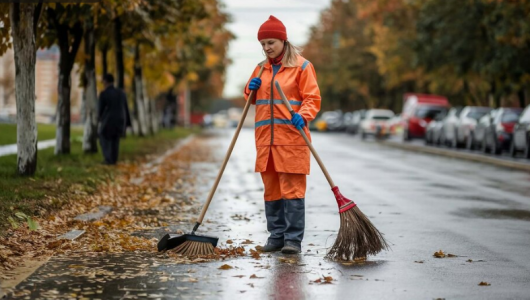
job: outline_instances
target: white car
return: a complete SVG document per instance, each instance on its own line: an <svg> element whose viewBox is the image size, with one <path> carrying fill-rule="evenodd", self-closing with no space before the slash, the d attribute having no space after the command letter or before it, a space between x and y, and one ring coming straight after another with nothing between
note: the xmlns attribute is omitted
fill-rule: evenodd
<svg viewBox="0 0 530 300"><path fill-rule="evenodd" d="M366 112L365 119L361 123L360 128L361 138L364 139L369 135L373 135L375 136L378 131L381 136L388 137L390 134L390 120L396 115L391 110L383 109L371 109Z"/></svg>

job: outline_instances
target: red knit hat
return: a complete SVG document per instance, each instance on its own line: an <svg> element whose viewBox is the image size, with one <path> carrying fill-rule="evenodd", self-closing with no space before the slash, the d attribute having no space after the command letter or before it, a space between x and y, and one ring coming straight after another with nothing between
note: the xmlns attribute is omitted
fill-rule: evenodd
<svg viewBox="0 0 530 300"><path fill-rule="evenodd" d="M258 40L260 41L264 39L275 38L273 39L287 40L287 35L286 28L280 20L275 17L271 15L268 20L261 25L258 32Z"/></svg>

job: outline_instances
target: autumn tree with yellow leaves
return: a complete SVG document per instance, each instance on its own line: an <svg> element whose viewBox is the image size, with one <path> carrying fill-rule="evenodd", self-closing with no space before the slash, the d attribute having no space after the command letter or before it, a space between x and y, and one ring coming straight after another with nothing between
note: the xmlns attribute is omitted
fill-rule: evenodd
<svg viewBox="0 0 530 300"><path fill-rule="evenodd" d="M304 55L312 61L318 71L320 87L327 101L322 102L326 109L351 109L385 107L400 111L402 104L402 94L408 92L436 93L448 96L453 105L491 105L497 107L503 104L524 106L529 102L530 50L530 21L527 17L530 13L530 3L523 0L472 0L468 1L448 0L332 0L329 9L322 12L319 23L313 27Z"/></svg>
<svg viewBox="0 0 530 300"><path fill-rule="evenodd" d="M18 173L28 175L35 173L37 161L37 135L35 119L35 73L36 51L39 47L48 47L57 43L61 52L59 76L58 81L57 135L56 154L66 154L70 153L70 93L71 88L70 74L75 62L83 69L82 81L84 90L83 103L85 114L85 130L83 148L85 152L97 152L97 78L105 72L116 72L117 86L133 96L128 98L133 105L134 117L138 125L136 133L143 135L155 133L157 120L152 99L162 91L188 86L193 90L200 91L197 95L199 101L193 103L198 107L207 107L204 101L221 96L225 69L228 62L226 48L233 35L224 28L229 18L222 10L221 4L216 0L170 0L166 1L144 0L123 1L113 0L102 0L95 3L50 3L30 4L22 3L0 4L0 56L11 46L15 52L17 113ZM111 58L107 55L110 50L115 54ZM98 74L98 60L102 68ZM109 63L114 61L114 69Z"/></svg>

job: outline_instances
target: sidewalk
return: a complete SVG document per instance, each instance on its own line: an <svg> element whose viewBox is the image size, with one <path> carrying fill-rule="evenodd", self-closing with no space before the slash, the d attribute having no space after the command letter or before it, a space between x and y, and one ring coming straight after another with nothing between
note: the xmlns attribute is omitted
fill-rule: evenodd
<svg viewBox="0 0 530 300"><path fill-rule="evenodd" d="M0 157L10 155L17 154L17 144L12 144L10 145L0 146ZM55 146L55 139L51 140L47 140L38 142L37 146L38 150L40 150L48 148Z"/></svg>

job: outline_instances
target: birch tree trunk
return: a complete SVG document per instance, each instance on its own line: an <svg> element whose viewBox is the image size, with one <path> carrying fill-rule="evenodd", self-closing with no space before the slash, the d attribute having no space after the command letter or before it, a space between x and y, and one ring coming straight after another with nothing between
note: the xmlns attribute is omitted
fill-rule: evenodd
<svg viewBox="0 0 530 300"><path fill-rule="evenodd" d="M140 61L140 47L138 43L136 43L134 55L134 79L133 83L134 97L135 116L139 124L139 136L145 136L148 134L147 129L145 102L144 100L142 78L142 71Z"/></svg>
<svg viewBox="0 0 530 300"><path fill-rule="evenodd" d="M149 99L145 83L145 81L143 81L143 75L141 79L142 81L142 92L144 96L144 105L146 109L146 131L148 135L152 135L154 134L154 130L152 125L153 123L153 117L152 110L153 108L151 104L152 103L151 99Z"/></svg>
<svg viewBox="0 0 530 300"><path fill-rule="evenodd" d="M38 20L42 9L42 5L13 3L11 4L10 13L14 51L16 74L15 80L17 117L17 165L18 173L22 175L32 175L35 173L37 164L37 130L35 116L35 83L36 43L35 39Z"/></svg>
<svg viewBox="0 0 530 300"><path fill-rule="evenodd" d="M96 48L94 32L94 26L92 17L85 19L85 29L84 42L86 58L85 59L85 73L86 85L83 92L84 92L85 110L85 119L83 139L83 151L86 153L98 153L97 142L97 130L98 122L97 99L96 77L95 72L95 50Z"/></svg>
<svg viewBox="0 0 530 300"><path fill-rule="evenodd" d="M156 103L155 101L149 101L150 105L151 121L151 126L152 132L153 134L157 134L159 130L159 114L157 110Z"/></svg>

